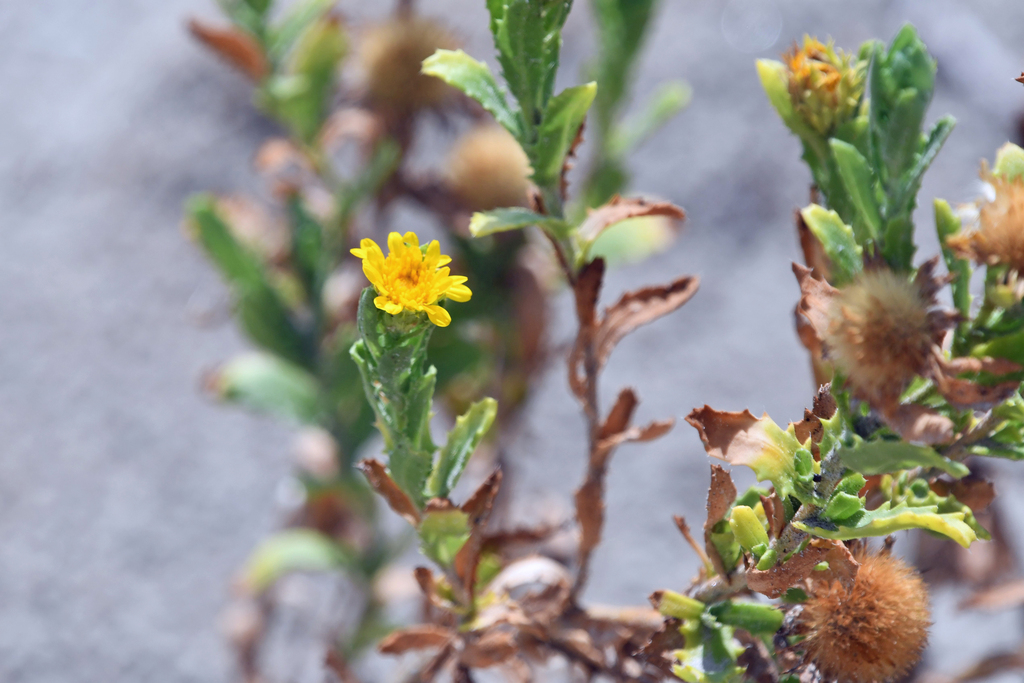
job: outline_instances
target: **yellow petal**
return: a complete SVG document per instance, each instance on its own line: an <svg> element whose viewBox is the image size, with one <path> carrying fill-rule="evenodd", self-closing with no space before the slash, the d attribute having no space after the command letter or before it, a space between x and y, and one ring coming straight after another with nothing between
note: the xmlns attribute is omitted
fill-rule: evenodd
<svg viewBox="0 0 1024 683"><path fill-rule="evenodd" d="M402 304L397 303L388 301L383 308L386 312L392 315L396 315L402 312L403 308Z"/></svg>
<svg viewBox="0 0 1024 683"><path fill-rule="evenodd" d="M391 232L388 236L387 243L389 251L393 254L401 251L403 246L403 238L398 232Z"/></svg>
<svg viewBox="0 0 1024 683"><path fill-rule="evenodd" d="M409 231L404 235L403 240L406 244L412 247L418 249L420 248L418 237L414 232Z"/></svg>
<svg viewBox="0 0 1024 683"><path fill-rule="evenodd" d="M378 296L374 298L374 303L377 308L381 310L385 310L390 301L387 297L383 296Z"/></svg>
<svg viewBox="0 0 1024 683"><path fill-rule="evenodd" d="M472 293L470 289L464 285L458 284L459 285L454 285L449 288L446 293L447 298L457 302L465 302L470 300Z"/></svg>
<svg viewBox="0 0 1024 683"><path fill-rule="evenodd" d="M429 320L438 327L445 327L449 325L451 321L451 316L443 307L436 305L426 306L426 310Z"/></svg>

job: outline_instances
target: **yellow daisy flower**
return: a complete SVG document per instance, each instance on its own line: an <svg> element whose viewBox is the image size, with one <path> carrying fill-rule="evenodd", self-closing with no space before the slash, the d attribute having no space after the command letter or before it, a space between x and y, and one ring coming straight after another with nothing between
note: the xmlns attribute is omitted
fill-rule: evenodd
<svg viewBox="0 0 1024 683"><path fill-rule="evenodd" d="M438 303L446 298L459 302L467 302L471 297L471 291L465 284L467 277L450 275L450 269L446 266L452 258L441 254L438 240L431 241L423 251L420 246L418 238L413 232L407 232L404 236L392 231L388 237L389 255L385 257L380 247L371 239L363 239L358 247L350 252L363 260L363 272L374 287L378 295L374 301L376 307L392 315L397 315L403 311L425 312L432 323L440 327L449 326L452 316Z"/></svg>

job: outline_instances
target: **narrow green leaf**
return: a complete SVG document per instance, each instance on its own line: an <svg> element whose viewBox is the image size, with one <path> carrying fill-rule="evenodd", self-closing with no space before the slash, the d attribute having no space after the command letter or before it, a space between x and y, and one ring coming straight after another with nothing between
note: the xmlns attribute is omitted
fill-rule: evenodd
<svg viewBox="0 0 1024 683"><path fill-rule="evenodd" d="M1020 364L1024 365L1024 331L1020 331L996 338L989 342L976 346L972 351L972 355L976 357L990 356L996 358L1004 358Z"/></svg>
<svg viewBox="0 0 1024 683"><path fill-rule="evenodd" d="M279 62L306 28L334 6L336 0L303 0L291 6L288 12L279 23L268 31L267 49L273 63Z"/></svg>
<svg viewBox="0 0 1024 683"><path fill-rule="evenodd" d="M971 471L961 463L949 460L930 447L915 445L900 441L872 441L859 443L853 447L843 447L838 452L838 456L847 467L866 476L890 473L900 470L916 467L934 468L939 469L957 478L965 476Z"/></svg>
<svg viewBox="0 0 1024 683"><path fill-rule="evenodd" d="M784 616L782 612L774 606L749 602L739 602L725 601L712 605L707 611L722 624L743 629L752 634L769 635L773 634L781 628Z"/></svg>
<svg viewBox="0 0 1024 683"><path fill-rule="evenodd" d="M854 236L852 228L844 223L835 211L830 211L816 204L813 204L801 211L802 217L814 235L818 238L831 262L835 285L842 285L849 281L863 268L862 251Z"/></svg>
<svg viewBox="0 0 1024 683"><path fill-rule="evenodd" d="M507 102L504 94L485 63L476 60L461 50L439 50L423 61L422 73L434 76L457 88L476 101L495 117L498 123L504 127L519 140L522 135L516 114Z"/></svg>
<svg viewBox="0 0 1024 683"><path fill-rule="evenodd" d="M561 174L566 155L576 137L596 94L597 88L596 82L567 88L550 100L544 111L539 130L538 144L532 150L533 177L538 186L545 187L557 183Z"/></svg>
<svg viewBox="0 0 1024 683"><path fill-rule="evenodd" d="M940 199L934 199L934 210L937 234L947 268L954 278L951 284L954 304L964 318L969 319L972 297L970 291L971 265L967 260L959 258L946 244L947 239L961 230L961 222L955 214L947 201Z"/></svg>
<svg viewBox="0 0 1024 683"><path fill-rule="evenodd" d="M475 237L480 237L496 233L520 229L533 225L552 232L557 235L565 235L570 227L562 220L538 214L523 208L510 207L497 209L485 212L478 212L473 215L469 227L471 234Z"/></svg>
<svg viewBox="0 0 1024 683"><path fill-rule="evenodd" d="M426 556L433 560L443 567L450 567L456 555L470 536L470 531L467 514L457 508L446 510L442 510L426 513L417 531L421 541L421 548Z"/></svg>
<svg viewBox="0 0 1024 683"><path fill-rule="evenodd" d="M255 410L272 414L301 423L314 424L319 414L319 398L317 380L302 368L265 353L253 352L236 357L218 369L212 379L212 387L223 400L234 402Z"/></svg>
<svg viewBox="0 0 1024 683"><path fill-rule="evenodd" d="M692 88L686 83L679 80L662 84L639 113L618 125L608 144L610 156L622 156L638 146L652 135L689 104L692 98Z"/></svg>
<svg viewBox="0 0 1024 683"><path fill-rule="evenodd" d="M290 529L278 533L268 538L260 544L246 563L243 572L245 583L258 593L267 589L280 577L289 573L303 571L333 571L353 564L352 554L331 538L317 531L310 529Z"/></svg>
<svg viewBox="0 0 1024 683"><path fill-rule="evenodd" d="M679 619L695 619L701 616L705 609L705 603L671 590L663 590L656 594L657 598L657 609L663 616Z"/></svg>
<svg viewBox="0 0 1024 683"><path fill-rule="evenodd" d="M862 246L869 240L876 240L881 230L882 220L875 194L875 185L873 175L867 161L854 145L834 138L829 141L843 184L857 211L861 221L855 221L853 227L856 233L858 226L866 228L865 234L856 235L858 241Z"/></svg>
<svg viewBox="0 0 1024 683"><path fill-rule="evenodd" d="M490 428L497 414L497 401L488 397L476 402L461 416L457 418L455 425L449 433L446 444L441 450L437 461L426 483L425 497L429 499L434 497L447 498L456 485L470 457L483 437Z"/></svg>
<svg viewBox="0 0 1024 683"><path fill-rule="evenodd" d="M964 522L964 513L958 512L938 514L936 506L916 507L908 507L902 504L890 510L889 503L885 501L879 508L856 515L852 523L845 522L838 525L828 521L812 518L803 522L793 521L793 526L805 532L819 537L837 540L850 540L858 538L884 536L901 530L917 528L926 529L947 536L965 548L978 538L972 528Z"/></svg>

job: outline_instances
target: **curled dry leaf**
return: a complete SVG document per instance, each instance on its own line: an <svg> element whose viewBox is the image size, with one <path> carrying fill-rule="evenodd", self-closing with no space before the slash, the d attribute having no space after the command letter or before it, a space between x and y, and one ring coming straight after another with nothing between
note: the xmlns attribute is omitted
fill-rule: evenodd
<svg viewBox="0 0 1024 683"><path fill-rule="evenodd" d="M715 525L725 518L737 495L737 491L729 473L722 467L716 464L711 464L711 479L707 501L707 517L704 527L704 538L706 552L716 571L722 576L726 576L728 572L711 538L712 530Z"/></svg>
<svg viewBox="0 0 1024 683"><path fill-rule="evenodd" d="M454 636L453 632L446 628L430 624L424 624L410 627L393 632L380 641L377 649L384 654L400 655L410 651L443 647L449 644Z"/></svg>
<svg viewBox="0 0 1024 683"><path fill-rule="evenodd" d="M687 276L678 279L665 286L648 287L624 294L617 302L606 310L596 334L596 350L598 367L603 367L614 348L621 339L639 327L649 323L679 308L692 298L699 288L699 277Z"/></svg>
<svg viewBox="0 0 1024 683"><path fill-rule="evenodd" d="M580 226L578 233L582 239L591 241L597 238L604 230L613 225L630 218L646 216L663 216L680 221L685 220L685 212L679 207L669 202L653 202L640 198L625 199L617 195L604 205L596 209L590 210L587 217Z"/></svg>
<svg viewBox="0 0 1024 683"><path fill-rule="evenodd" d="M714 565L702 546L696 542L684 517L677 515L673 517L675 524L687 542L699 557L705 567L715 567L717 572L717 567Z"/></svg>
<svg viewBox="0 0 1024 683"><path fill-rule="evenodd" d="M487 668L504 663L516 655L518 650L514 635L509 632L491 629L485 632L477 639L467 644L460 658L462 664L469 668Z"/></svg>
<svg viewBox="0 0 1024 683"><path fill-rule="evenodd" d="M761 571L751 567L746 572L747 586L752 590L763 594L770 598L778 598L790 587L811 576L817 564L826 560L829 564L828 574L821 574L819 578L827 578L837 580L849 585L855 576L859 565L842 542L815 538L803 551L765 571Z"/></svg>
<svg viewBox="0 0 1024 683"><path fill-rule="evenodd" d="M931 485L932 490L942 496L952 495L961 503L968 506L975 513L979 513L987 509L995 497L996 493L994 485L990 480L973 473L962 479L952 480L945 478L936 479Z"/></svg>
<svg viewBox="0 0 1024 683"><path fill-rule="evenodd" d="M954 425L950 419L927 407L913 404L903 404L892 409L885 414L886 420L891 427L906 440L930 445L949 443L954 437Z"/></svg>
<svg viewBox="0 0 1024 683"><path fill-rule="evenodd" d="M761 495L760 499L769 524L769 535L773 538L779 538L786 524L785 511L781 501L774 492L768 497Z"/></svg>
<svg viewBox="0 0 1024 683"><path fill-rule="evenodd" d="M471 601L475 592L476 575L480 557L480 552L485 534L485 527L502 480L501 470L497 469L491 474L462 507L462 511L468 515L468 522L471 531L470 537L456 555L454 561L454 568Z"/></svg>
<svg viewBox="0 0 1024 683"><path fill-rule="evenodd" d="M568 359L569 383L574 394L582 401L586 399L587 381L580 373L580 365L594 360L586 358L587 350L592 348L596 332L596 306L604 276L605 266L603 259L595 259L582 268L573 286L579 326L577 337Z"/></svg>
<svg viewBox="0 0 1024 683"><path fill-rule="evenodd" d="M257 41L250 35L236 28L220 28L211 26L196 19L191 19L188 24L189 30L193 36L230 64L241 71L254 81L260 82L269 72L268 63Z"/></svg>
<svg viewBox="0 0 1024 683"><path fill-rule="evenodd" d="M639 402L635 392L629 388L621 390L614 405L602 425L599 435L599 439L606 439L621 433L628 428L636 408Z"/></svg>
<svg viewBox="0 0 1024 683"><path fill-rule="evenodd" d="M389 475L384 465L375 459L363 460L359 465L359 469L363 472L371 486L384 498L392 510L404 518L413 526L418 526L421 518L416 506L408 496Z"/></svg>

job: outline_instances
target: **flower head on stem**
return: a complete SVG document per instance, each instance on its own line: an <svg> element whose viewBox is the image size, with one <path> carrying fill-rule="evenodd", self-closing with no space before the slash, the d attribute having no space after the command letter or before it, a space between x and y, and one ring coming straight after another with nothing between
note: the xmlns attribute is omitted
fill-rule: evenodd
<svg viewBox="0 0 1024 683"><path fill-rule="evenodd" d="M452 276L447 265L452 259L440 253L440 245L435 239L422 248L414 232L407 232L404 236L393 231L388 237L389 255L385 257L380 247L371 239L363 239L358 247L350 252L363 260L363 271L379 295L373 300L376 307L392 315L397 315L406 310L426 313L430 321L440 327L449 326L452 317L439 303L445 299L466 303L471 297L471 290L464 284L468 279L463 276Z"/></svg>

